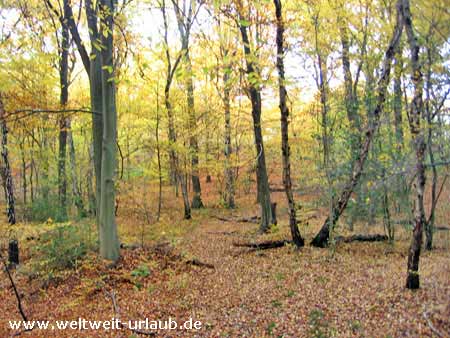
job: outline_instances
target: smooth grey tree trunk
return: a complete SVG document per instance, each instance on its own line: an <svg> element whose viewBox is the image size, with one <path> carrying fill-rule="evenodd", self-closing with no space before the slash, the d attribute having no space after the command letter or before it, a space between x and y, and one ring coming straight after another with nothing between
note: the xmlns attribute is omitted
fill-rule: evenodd
<svg viewBox="0 0 450 338"><path fill-rule="evenodd" d="M117 166L117 118L115 94L115 77L113 57L113 28L114 0L101 0L102 28L101 40L102 44L102 50L101 54L102 68L103 116L103 140L102 145L101 178L100 213L100 253L103 258L108 260L117 261L119 257L119 241L115 216L115 182Z"/></svg>

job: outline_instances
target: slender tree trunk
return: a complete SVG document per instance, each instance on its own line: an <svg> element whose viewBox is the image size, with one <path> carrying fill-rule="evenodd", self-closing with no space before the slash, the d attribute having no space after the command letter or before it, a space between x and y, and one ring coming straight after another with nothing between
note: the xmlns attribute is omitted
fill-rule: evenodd
<svg viewBox="0 0 450 338"><path fill-rule="evenodd" d="M224 93L223 97L225 116L225 134L224 141L225 169L225 193L224 200L226 207L231 209L235 207L235 189L234 174L233 169L231 163L232 147L231 142L231 122L230 85L230 79L231 65L227 64L224 69L223 75ZM224 58L228 58L228 51L226 48L224 51Z"/></svg>
<svg viewBox="0 0 450 338"><path fill-rule="evenodd" d="M171 170L175 177L175 185L180 185L180 189L181 188L184 206L184 219L191 219L191 211L187 187L187 183L184 175L181 171L179 167L179 159L175 149L176 144L177 140L175 128L173 118L173 113L172 106L170 100L170 88L172 77L170 74L174 71L172 69L168 75L165 90L165 104L168 116L169 124L169 155L171 163Z"/></svg>
<svg viewBox="0 0 450 338"><path fill-rule="evenodd" d="M168 42L168 22L166 13L165 0L162 0L161 9L163 17L164 27L164 37L167 66L166 83L164 92L165 94L165 99L164 101L168 116L169 142L169 153L171 169L171 177L174 181L176 188L180 185L182 192L184 207L184 219L191 219L191 210L187 188L187 184L184 173L181 172L179 165L179 159L175 148L177 140L174 121L174 116L172 106L170 100L170 89L173 79L174 74L181 60L181 54L176 60L172 66ZM177 192L178 197L178 189Z"/></svg>
<svg viewBox="0 0 450 338"><path fill-rule="evenodd" d="M26 205L27 203L27 185L26 168L27 170L26 162L24 145L24 141L23 139L20 143L19 141L19 146L21 157L21 172L22 184L23 204Z"/></svg>
<svg viewBox="0 0 450 338"><path fill-rule="evenodd" d="M425 224L426 244L426 250L432 250L433 244L433 236L435 216L435 212L437 204L437 190L438 174L436 166L435 161L433 146L433 118L431 109L430 105L431 95L430 93L432 84L431 83L431 75L432 73L431 68L432 64L431 53L430 47L427 47L427 62L426 85L426 103L425 107L427 124L427 140L428 148L427 146L432 172L431 201L431 207L429 217Z"/></svg>
<svg viewBox="0 0 450 338"><path fill-rule="evenodd" d="M195 112L194 89L192 69L192 65L190 57L189 43L190 37L190 32L193 22L193 13L195 4L195 0L183 0L183 12L181 9L178 1L172 0L174 4L174 9L177 20L181 41L181 45L186 74L187 109L189 122L189 143L191 163L191 179L193 190L192 208L196 209L204 207L201 197L201 187L198 169L199 160L198 155L199 150L197 136L196 137L197 127L197 120ZM186 2L189 3L187 11L186 8Z"/></svg>
<svg viewBox="0 0 450 338"><path fill-rule="evenodd" d="M159 136L160 114L159 94L157 91L156 96L157 100L156 107L156 123L155 130L156 144L157 156L158 174L159 184L158 199L157 220L158 221L159 221L161 213L162 201L162 171L161 162L160 143Z"/></svg>
<svg viewBox="0 0 450 338"><path fill-rule="evenodd" d="M266 166L265 154L262 134L261 121L261 95L259 85L255 83L255 77L257 74L253 60L255 56L253 54L250 47L250 43L246 26L241 24L239 28L240 30L244 46L244 50L247 66L246 72L248 77L250 98L252 106L252 114L256 153L257 153L256 168L258 199L261 209L261 217L260 232L267 232L270 226L274 221L271 208L271 203L268 176Z"/></svg>
<svg viewBox="0 0 450 338"><path fill-rule="evenodd" d="M4 166L3 171L4 184L6 195L7 213L8 221L10 225L14 225L16 222L15 207L15 203L13 183L8 153L8 141L7 137L8 133L8 130L6 122L4 118L5 114L4 107L1 97L0 98L0 116L2 132L1 154Z"/></svg>
<svg viewBox="0 0 450 338"><path fill-rule="evenodd" d="M379 80L376 94L377 98L376 105L373 111L373 119L365 133L365 140L362 142L358 157L353 165L352 175L334 205L330 216L328 216L319 232L314 238L311 244L318 247L327 247L330 230L335 224L345 209L352 193L359 180L366 161L373 138L379 127L380 116L382 112L386 97L387 88L389 81L391 66L392 61L403 30L403 19L402 0L398 0L397 5L397 20L393 35L386 51L383 63L383 68Z"/></svg>
<svg viewBox="0 0 450 338"><path fill-rule="evenodd" d="M401 81L402 71L401 48L398 48L396 52L395 58L394 73L394 102L393 106L394 114L394 121L396 140L396 148L398 153L401 153L403 146L403 138L404 140L403 131L402 104L402 88Z"/></svg>
<svg viewBox="0 0 450 338"><path fill-rule="evenodd" d="M360 137L362 131L360 119L358 111L358 101L356 88L354 88L350 64L350 44L348 34L348 29L345 22L340 22L340 30L342 49L342 62L344 74L345 94L345 103L348 121L350 122L351 138L352 160L357 156L361 140Z"/></svg>
<svg viewBox="0 0 450 338"><path fill-rule="evenodd" d="M92 143L89 147L89 160L87 173L86 182L86 189L88 197L88 203L89 213L92 215L96 215L96 198L93 187L93 178L94 174L93 161L93 146Z"/></svg>
<svg viewBox="0 0 450 338"><path fill-rule="evenodd" d="M84 208L83 198L80 189L78 181L78 176L76 170L76 154L74 142L73 138L73 134L70 123L70 120L68 120L69 125L68 126L68 135L69 153L70 165L72 184L72 192L74 200L74 203L77 209L79 217L85 217L86 215Z"/></svg>
<svg viewBox="0 0 450 338"><path fill-rule="evenodd" d="M192 67L189 52L189 48L186 51L186 71L188 72L187 83L187 104L189 123L190 135L189 142L191 157L191 177L193 189L193 193L192 208L197 209L204 207L201 197L201 185L199 177L199 172L198 168L199 162L199 156L198 158L199 149L198 142L196 134L197 132L197 120L195 112L194 97L194 89L192 75Z"/></svg>
<svg viewBox="0 0 450 338"><path fill-rule="evenodd" d="M297 224L295 203L292 190L292 184L290 170L290 154L288 121L289 115L289 110L286 103L287 91L285 85L284 48L284 23L282 15L282 7L281 0L274 0L277 22L276 45L277 43L277 65L279 77L279 97L281 117L282 149L283 173L283 182L288 202L289 212L289 222L292 238L297 247L301 247L304 246L304 240L301 235Z"/></svg>
<svg viewBox="0 0 450 338"><path fill-rule="evenodd" d="M102 68L103 116L104 127L103 132L101 171L100 219L100 253L102 257L113 261L117 261L119 257L119 241L115 216L115 179L117 167L117 119L115 95L115 77L113 57L113 24L114 0L101 0L102 24L102 32L101 37L103 49L101 54Z"/></svg>
<svg viewBox="0 0 450 338"><path fill-rule="evenodd" d="M59 118L59 145L58 168L58 190L60 213L61 220L67 220L67 186L66 163L67 133L68 123L67 119L64 115ZM60 19L62 34L61 42L59 54L60 58L59 68L60 82L60 106L64 110L68 102L68 97L69 93L68 88L69 84L68 79L68 67L69 47L70 43L69 39L69 30L66 18L68 14L66 10L65 10L64 15ZM66 3L63 8L67 9L68 5ZM66 2L69 0L63 0Z"/></svg>
<svg viewBox="0 0 450 338"><path fill-rule="evenodd" d="M92 119L93 150L93 157L96 194L96 206L97 224L99 224L99 220L101 196L101 183L102 179L101 164L102 154L103 122L103 118L102 114L103 108L101 77L102 72L101 67L100 53L94 49L95 51L93 55L96 55L94 60L91 63L90 88L91 86L91 107L94 112Z"/></svg>
<svg viewBox="0 0 450 338"><path fill-rule="evenodd" d="M409 124L416 155L416 173L415 188L414 219L415 224L408 256L407 273L406 287L409 289L416 289L420 287L419 274L419 261L422 243L423 231L426 222L424 204L424 193L426 180L424 163L426 150L425 136L421 126L424 111L423 98L423 78L419 56L420 52L420 46L414 33L409 0L403 0L403 11L405 19L405 28L407 35L411 53L411 76L414 89L413 99L410 106L409 119Z"/></svg>

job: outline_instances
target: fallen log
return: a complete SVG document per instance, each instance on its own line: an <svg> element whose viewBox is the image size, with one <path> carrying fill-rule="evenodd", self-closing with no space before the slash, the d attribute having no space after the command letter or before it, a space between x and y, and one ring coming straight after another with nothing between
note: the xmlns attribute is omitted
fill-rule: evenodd
<svg viewBox="0 0 450 338"><path fill-rule="evenodd" d="M231 236L239 234L239 232L237 231L229 231L231 232L223 231L218 231L214 232L210 231L212 232L207 232L207 234L216 235L220 235Z"/></svg>
<svg viewBox="0 0 450 338"><path fill-rule="evenodd" d="M247 223L253 223L257 224L259 223L261 218L258 216L253 216L245 218L240 218L232 219L214 215L210 217L212 217L219 220L224 222Z"/></svg>
<svg viewBox="0 0 450 338"><path fill-rule="evenodd" d="M200 267L205 267L210 269L214 269L215 267L214 265L207 263L205 263L197 259L194 259L186 261L186 264L188 264Z"/></svg>
<svg viewBox="0 0 450 338"><path fill-rule="evenodd" d="M359 235L354 235L346 237L342 236L339 236L335 237L335 240L336 244L341 242L346 243L355 242L353 241L369 242L386 241L388 240L388 236L379 234L371 235L367 235L357 234Z"/></svg>
<svg viewBox="0 0 450 338"><path fill-rule="evenodd" d="M268 249L279 248L291 243L292 243L292 241L286 240L280 240L276 241L268 241L257 243L233 243L234 246L239 247L244 247L253 249L258 250L264 250Z"/></svg>

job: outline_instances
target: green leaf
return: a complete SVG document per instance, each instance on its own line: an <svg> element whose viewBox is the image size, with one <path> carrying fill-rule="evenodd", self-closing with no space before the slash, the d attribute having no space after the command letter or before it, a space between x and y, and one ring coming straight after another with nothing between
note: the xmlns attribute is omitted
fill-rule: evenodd
<svg viewBox="0 0 450 338"><path fill-rule="evenodd" d="M240 19L239 22L240 26L245 27L249 27L251 24L251 22L247 20L243 19Z"/></svg>

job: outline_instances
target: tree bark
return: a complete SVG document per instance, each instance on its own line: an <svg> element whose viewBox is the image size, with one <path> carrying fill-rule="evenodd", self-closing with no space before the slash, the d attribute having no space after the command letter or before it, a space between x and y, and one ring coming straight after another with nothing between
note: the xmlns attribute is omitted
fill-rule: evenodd
<svg viewBox="0 0 450 338"><path fill-rule="evenodd" d="M162 186L163 182L161 162L161 151L159 134L160 122L160 107L159 94L160 93L156 92L156 96L157 100L156 105L156 124L155 128L156 148L157 154L158 176L159 183L158 192L158 202L157 217L157 221L159 221L161 213L162 201ZM159 84L158 87L159 89Z"/></svg>
<svg viewBox="0 0 450 338"><path fill-rule="evenodd" d="M74 203L77 209L79 217L86 217L86 212L84 208L83 198L80 190L77 172L76 171L76 154L74 142L73 138L73 134L70 123L70 120L68 120L68 133L69 155L70 165L72 184L72 192L74 200Z"/></svg>
<svg viewBox="0 0 450 338"><path fill-rule="evenodd" d="M103 114L103 125L104 123L103 134L101 170L100 220L100 253L103 258L114 261L118 260L120 243L118 237L116 220L115 219L115 179L117 167L117 119L115 95L115 77L113 57L113 26L114 0L101 0L100 3L102 15L102 32L101 36L102 48L101 56L102 70Z"/></svg>
<svg viewBox="0 0 450 338"><path fill-rule="evenodd" d="M224 144L225 166L225 189L224 200L226 207L231 209L235 208L235 189L234 174L233 169L231 163L232 147L231 142L231 115L230 92L231 91L230 84L230 80L231 64L228 63L224 68L223 76L224 92L223 98L225 118L225 131ZM228 49L223 48L224 59L228 58Z"/></svg>
<svg viewBox="0 0 450 338"><path fill-rule="evenodd" d="M68 76L69 67L68 62L70 41L69 40L69 28L67 24L67 17L69 14L67 8L69 7L68 0L64 0L64 12L62 16L60 16L59 20L61 24L61 39L59 55L60 58L59 63L60 87L60 103L61 109L65 109L68 102L68 97L69 93L68 88L69 85ZM59 119L59 141L58 164L58 192L60 212L60 217L63 221L67 219L67 186L66 163L67 134L68 124L67 118L63 115Z"/></svg>
<svg viewBox="0 0 450 338"><path fill-rule="evenodd" d="M162 0L161 9L163 17L164 27L164 34L165 50L167 65L166 83L164 92L165 94L165 98L164 102L168 116L169 142L169 154L171 166L171 175L175 181L175 185L180 185L182 193L184 208L184 219L191 219L191 210L188 193L186 180L184 175L181 171L179 165L179 158L176 152L175 147L177 139L174 122L174 116L170 98L170 90L174 75L180 63L182 54L180 54L172 65L168 42L168 25L165 4L165 0Z"/></svg>
<svg viewBox="0 0 450 338"><path fill-rule="evenodd" d="M401 48L398 48L396 52L395 58L394 73L394 102L393 106L394 114L394 121L396 140L396 148L398 153L401 153L403 146L403 141L404 137L403 132L402 104L402 86L401 81L402 71Z"/></svg>
<svg viewBox="0 0 450 338"><path fill-rule="evenodd" d="M181 10L177 0L172 0L177 21L181 40L181 50L185 67L186 75L186 83L187 105L189 132L189 143L191 163L191 178L193 190L194 193L191 205L195 210L203 207L203 203L201 197L201 187L198 169L199 160L198 155L199 150L197 136L196 137L197 127L197 120L195 112L194 89L192 69L192 65L190 57L190 48L189 44L190 40L190 34L193 22L193 14L195 2L194 0L183 0L183 5L184 11ZM189 2L188 9L186 12L186 1Z"/></svg>
<svg viewBox="0 0 450 338"><path fill-rule="evenodd" d="M254 134L257 157L256 169L257 183L258 199L261 209L261 217L260 232L267 232L270 226L273 222L273 218L271 210L271 206L270 191L266 166L265 154L262 134L261 121L261 101L260 84L257 83L257 74L253 60L254 56L251 50L249 38L246 26L242 24L243 21L240 13L241 22L239 27L243 41L247 67L246 71L249 85L249 91L252 108L252 113Z"/></svg>
<svg viewBox="0 0 450 338"><path fill-rule="evenodd" d="M276 41L277 47L277 62L279 89L279 106L281 114L282 153L283 171L283 182L288 203L289 215L289 223L292 239L296 246L300 247L304 246L304 240L301 235L297 224L296 213L296 208L292 188L292 184L290 170L290 157L289 134L289 128L288 124L289 112L286 101L287 93L285 82L284 52L284 23L282 13L282 7L281 0L274 0L277 23Z"/></svg>
<svg viewBox="0 0 450 338"><path fill-rule="evenodd" d="M102 72L101 47L99 43L100 39L97 22L97 13L99 5L99 0L93 5L92 0L85 0L85 9L91 47L90 55L88 54L79 34L70 3L66 0L65 4L65 10L68 14L66 18L72 37L76 45L85 70L89 77L91 109L93 113L92 116L93 155L96 192L96 206L95 211L96 215L97 225L99 228L99 216L101 188L101 169L102 153L103 113Z"/></svg>
<svg viewBox="0 0 450 338"><path fill-rule="evenodd" d="M0 95L0 117L1 123L2 133L1 154L3 162L3 171L2 176L3 176L6 195L8 224L13 225L16 223L14 191L8 152L8 138L7 140L8 130L7 125L5 119L4 120L5 112L3 102Z"/></svg>
<svg viewBox="0 0 450 338"><path fill-rule="evenodd" d="M330 216L328 216L319 232L314 238L311 244L317 247L327 247L330 230L335 224L345 209L352 193L360 178L365 164L373 138L379 127L380 117L384 106L391 68L392 61L403 30L403 19L402 0L398 0L397 5L397 19L395 28L392 37L385 53L383 64L383 68L378 82L376 106L375 106L372 114L373 118L366 131L364 141L361 145L358 157L353 165L352 176L345 186L336 203L334 203Z"/></svg>
<svg viewBox="0 0 450 338"><path fill-rule="evenodd" d="M352 157L353 159L357 156L360 143L361 142L360 135L362 131L360 119L358 111L358 107L357 88L354 86L352 76L350 65L350 44L348 34L348 28L342 18L339 20L342 51L342 62L344 75L345 95L345 103L348 120L350 124L351 135Z"/></svg>
<svg viewBox="0 0 450 338"><path fill-rule="evenodd" d="M424 111L423 98L423 79L420 61L420 46L414 32L410 8L409 0L402 0L405 25L407 36L411 54L411 77L414 89L413 99L410 106L410 110L408 119L416 156L416 168L415 191L416 189L414 208L414 229L408 256L407 273L406 287L409 289L416 289L420 287L419 272L419 262L422 243L423 231L426 222L424 204L424 193L426 180L424 163L426 150L425 136L421 126Z"/></svg>
<svg viewBox="0 0 450 338"><path fill-rule="evenodd" d="M426 250L432 250L433 244L433 234L435 218L435 212L438 201L437 192L438 172L435 163L435 159L433 147L433 116L430 105L431 95L430 91L431 91L432 60L430 47L428 45L426 52L427 58L426 88L426 103L425 107L427 127L427 146L432 172L431 201L430 213L425 225L426 242L425 246Z"/></svg>

